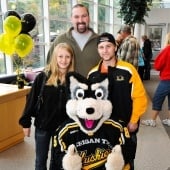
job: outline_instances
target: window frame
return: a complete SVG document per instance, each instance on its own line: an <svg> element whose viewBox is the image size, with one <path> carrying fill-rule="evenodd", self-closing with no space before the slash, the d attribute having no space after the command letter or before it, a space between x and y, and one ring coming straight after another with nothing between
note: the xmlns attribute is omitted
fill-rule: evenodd
<svg viewBox="0 0 170 170"><path fill-rule="evenodd" d="M114 15L114 11L115 7L114 6L114 1L116 0L107 0L107 4L100 3L99 5L98 0L67 0L67 3L70 3L69 7L71 12L71 10L72 6L78 3L89 3L90 9L89 8L90 13L91 17L90 15L91 20L90 27L97 33L101 33L97 31L99 30L98 29L100 21L98 19L98 14L99 6L103 6L105 9L105 7L109 9L109 19L106 23L105 20L102 24L104 25L104 28L108 27L108 32L115 34L117 30L114 30L114 19L113 21ZM34 43L35 46L44 47L44 53L42 57L44 58L44 61L41 61L44 67L45 63L46 65L46 60L48 52L52 42L50 42L50 21L55 20L54 17L52 16L50 16L49 9L49 1L45 0L40 0L42 3L42 10L43 15L41 16L37 16L38 20L37 21L38 24L42 23L42 31L43 41L35 42ZM6 75L10 74L14 74L14 72L13 63L10 57L6 57L6 54L4 58L5 67L6 71L5 72ZM5 14L5 13L8 9L8 2L11 2L8 0L2 0L4 1L0 1L2 9L2 14L0 15ZM70 17L72 16L68 16L68 18L65 18L64 21L68 23L70 26ZM57 18L56 20L62 20L62 18ZM102 30L105 31L106 29ZM117 24L118 25L122 23ZM1 77L1 72L0 75Z"/></svg>

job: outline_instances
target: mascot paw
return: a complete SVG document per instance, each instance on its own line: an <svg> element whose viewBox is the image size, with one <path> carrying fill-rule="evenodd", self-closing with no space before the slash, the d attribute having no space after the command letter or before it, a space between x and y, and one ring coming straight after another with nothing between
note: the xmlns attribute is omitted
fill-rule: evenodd
<svg viewBox="0 0 170 170"><path fill-rule="evenodd" d="M64 157L63 158L63 162L62 160L64 170L81 170L82 164L82 160L78 153L77 152L75 145L71 144L73 145L71 145L68 147L68 151Z"/></svg>
<svg viewBox="0 0 170 170"><path fill-rule="evenodd" d="M106 165L105 163L106 170L122 170L124 166L124 161L123 156L122 154L120 145L116 145L112 150L112 152L108 155Z"/></svg>

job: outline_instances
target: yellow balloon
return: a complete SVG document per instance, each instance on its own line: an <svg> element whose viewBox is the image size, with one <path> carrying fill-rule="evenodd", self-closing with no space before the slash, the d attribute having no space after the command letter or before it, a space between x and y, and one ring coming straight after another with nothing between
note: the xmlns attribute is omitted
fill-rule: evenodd
<svg viewBox="0 0 170 170"><path fill-rule="evenodd" d="M11 37L7 34L4 33L0 35L0 51L1 51L6 54L9 55L13 55L15 52L14 42L14 38Z"/></svg>
<svg viewBox="0 0 170 170"><path fill-rule="evenodd" d="M4 40L4 34L0 34L0 51L4 53L4 42L3 44Z"/></svg>
<svg viewBox="0 0 170 170"><path fill-rule="evenodd" d="M14 43L16 52L19 56L20 57L25 57L32 51L33 45L33 41L31 37L29 35L25 34L21 34L19 35L15 38L15 42Z"/></svg>
<svg viewBox="0 0 170 170"><path fill-rule="evenodd" d="M13 37L17 36L21 31L22 27L21 20L15 16L9 16L4 20L3 24L3 26L5 33L6 33L10 36Z"/></svg>

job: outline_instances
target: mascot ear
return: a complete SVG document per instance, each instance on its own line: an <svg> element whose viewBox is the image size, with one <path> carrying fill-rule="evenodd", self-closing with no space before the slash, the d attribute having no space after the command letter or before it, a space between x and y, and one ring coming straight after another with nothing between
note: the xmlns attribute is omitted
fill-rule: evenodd
<svg viewBox="0 0 170 170"><path fill-rule="evenodd" d="M70 85L70 77L72 76L80 82L83 83L87 83L87 78L76 72L68 72L66 76L66 84L68 88Z"/></svg>
<svg viewBox="0 0 170 170"><path fill-rule="evenodd" d="M104 80L108 77L107 74L96 73L96 77L95 75L94 77L92 73L88 78L88 79L92 84L98 82L100 82Z"/></svg>
<svg viewBox="0 0 170 170"><path fill-rule="evenodd" d="M74 86L78 86L79 83L88 84L88 82L87 78L76 72L68 72L66 76L66 85L68 97L69 100L71 97L71 93L73 89L72 88L72 84L74 84ZM76 79L78 81L73 81ZM72 77L75 79L70 78Z"/></svg>

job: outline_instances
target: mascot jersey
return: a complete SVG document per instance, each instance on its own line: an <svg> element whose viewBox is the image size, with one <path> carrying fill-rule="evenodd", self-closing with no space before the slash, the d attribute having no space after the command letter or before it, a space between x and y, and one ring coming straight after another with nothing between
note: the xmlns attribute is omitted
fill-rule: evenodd
<svg viewBox="0 0 170 170"><path fill-rule="evenodd" d="M129 139L129 134L127 129L122 127L122 125L110 119L109 118L111 114L112 110L112 106L111 102L107 99L108 95L107 84L108 86L108 79L104 80L99 83L93 83L91 84L88 80L84 79L79 75L70 73L69 79L67 78L67 82L69 98L66 107L67 113L70 119L64 122L56 131L53 137L52 152L52 159L53 165L51 170L63 170L63 158L66 154L70 145L74 144L76 152L78 153L82 161L82 165L81 170L105 170L105 164L107 160L108 155L112 152L112 148L117 144L122 145Z"/></svg>
<svg viewBox="0 0 170 170"><path fill-rule="evenodd" d="M73 144L74 143L79 154L82 158L83 166L82 170L105 170L105 166L104 165L106 161L108 155L116 144L123 144L125 141L124 134L124 130L121 125L114 121L109 119L110 120L105 121L99 130L91 136L86 135L85 133L81 131L77 123L76 123L71 120L64 124L56 131L56 135L54 136L53 147L53 153L56 170L62 170L62 159L69 145Z"/></svg>

